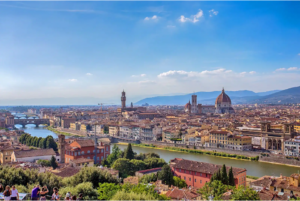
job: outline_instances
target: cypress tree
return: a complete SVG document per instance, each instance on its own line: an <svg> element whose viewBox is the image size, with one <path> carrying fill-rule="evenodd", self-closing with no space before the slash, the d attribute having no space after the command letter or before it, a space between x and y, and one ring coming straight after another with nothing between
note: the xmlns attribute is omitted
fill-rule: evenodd
<svg viewBox="0 0 300 201"><path fill-rule="evenodd" d="M134 159L134 153L132 149L131 143L129 143L127 148L124 153L124 158L131 160Z"/></svg>
<svg viewBox="0 0 300 201"><path fill-rule="evenodd" d="M232 186L235 186L234 177L232 167L229 169L228 178L229 176L228 180L228 184Z"/></svg>
<svg viewBox="0 0 300 201"><path fill-rule="evenodd" d="M51 165L53 169L56 169L58 166L56 162L56 160L54 156L52 156L50 162Z"/></svg>
<svg viewBox="0 0 300 201"><path fill-rule="evenodd" d="M228 184L228 177L225 164L224 163L222 168L221 175L221 180L223 184Z"/></svg>
<svg viewBox="0 0 300 201"><path fill-rule="evenodd" d="M216 180L222 181L220 180L222 180L221 175L220 169L219 169L216 175L215 181Z"/></svg>

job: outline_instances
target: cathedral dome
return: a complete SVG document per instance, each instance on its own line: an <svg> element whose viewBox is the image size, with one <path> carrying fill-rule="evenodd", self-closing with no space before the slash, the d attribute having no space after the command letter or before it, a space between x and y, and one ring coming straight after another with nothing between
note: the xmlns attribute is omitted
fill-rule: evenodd
<svg viewBox="0 0 300 201"><path fill-rule="evenodd" d="M222 93L217 97L217 98L215 102L215 104L228 103L232 104L231 103L231 100L227 94L225 92L223 87Z"/></svg>
<svg viewBox="0 0 300 201"><path fill-rule="evenodd" d="M191 105L190 100L186 105L185 103L185 108L189 108Z"/></svg>

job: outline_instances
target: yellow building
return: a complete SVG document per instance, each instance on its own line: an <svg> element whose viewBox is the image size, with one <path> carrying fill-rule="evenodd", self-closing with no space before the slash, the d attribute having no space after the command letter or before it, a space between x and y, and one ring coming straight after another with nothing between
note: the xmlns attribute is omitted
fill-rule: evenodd
<svg viewBox="0 0 300 201"><path fill-rule="evenodd" d="M0 151L0 163L2 164L6 164L11 162L12 152L13 154L14 149L11 145L10 147L2 148Z"/></svg>
<svg viewBox="0 0 300 201"><path fill-rule="evenodd" d="M252 138L249 136L241 136L235 135L231 135L229 136L228 137L228 142L227 147L228 149L239 150L243 150L241 151L247 150L251 150L252 148Z"/></svg>
<svg viewBox="0 0 300 201"><path fill-rule="evenodd" d="M227 131L222 131L219 130L215 131L211 131L209 135L210 148L211 147L216 147L225 148L227 147L228 139L229 132Z"/></svg>
<svg viewBox="0 0 300 201"><path fill-rule="evenodd" d="M295 132L300 133L300 122L296 121L298 122L294 123L294 128Z"/></svg>
<svg viewBox="0 0 300 201"><path fill-rule="evenodd" d="M72 130L76 130L76 123L70 123L70 128L68 129Z"/></svg>
<svg viewBox="0 0 300 201"><path fill-rule="evenodd" d="M294 196L300 197L300 185L299 187L300 179L300 174L295 174L297 173L293 174L289 177L279 176L281 177L275 178L271 178L272 182L270 186L270 190L284 193L291 194L296 195Z"/></svg>

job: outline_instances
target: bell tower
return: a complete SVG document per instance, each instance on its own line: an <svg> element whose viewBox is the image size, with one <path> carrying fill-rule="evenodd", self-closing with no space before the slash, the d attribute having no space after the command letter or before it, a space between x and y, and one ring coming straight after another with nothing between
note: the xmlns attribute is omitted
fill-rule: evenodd
<svg viewBox="0 0 300 201"><path fill-rule="evenodd" d="M121 102L122 108L126 108L126 95L124 90L123 90L121 98Z"/></svg>
<svg viewBox="0 0 300 201"><path fill-rule="evenodd" d="M58 136L59 138L59 149L60 159L60 163L65 163L65 135L60 135Z"/></svg>

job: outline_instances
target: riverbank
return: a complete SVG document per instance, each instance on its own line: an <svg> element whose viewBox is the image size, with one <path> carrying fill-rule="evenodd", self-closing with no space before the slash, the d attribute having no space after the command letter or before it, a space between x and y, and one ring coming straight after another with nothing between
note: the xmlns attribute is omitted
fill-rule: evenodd
<svg viewBox="0 0 300 201"><path fill-rule="evenodd" d="M132 144L132 146L135 146L148 148L165 150L179 152L191 153L196 154L202 154L214 156L218 157L234 159L241 160L257 161L259 160L259 156L253 157L249 157L241 155L233 154L228 154L223 152L209 151L199 150L195 149L191 149L172 147L163 146L165 147L159 147L155 145L151 144ZM125 145L129 143L127 143L116 143L118 144Z"/></svg>
<svg viewBox="0 0 300 201"><path fill-rule="evenodd" d="M189 149L174 147L158 146L151 144L132 144L132 146L140 147L145 148L149 148L168 151L173 152L192 153L198 155L205 155L214 156L222 158L226 158L238 160L249 161L257 161L270 164L285 166L294 167L299 168L300 166L299 164L290 164L295 162L296 161L286 160L282 155L282 159L278 156L274 159L275 156L269 157L258 157L260 156L253 157L249 157L241 155L235 154L229 154L222 152L209 151L203 150ZM129 143L124 143L120 142L122 143L116 143L122 145L126 145ZM269 161L265 160L268 159Z"/></svg>
<svg viewBox="0 0 300 201"><path fill-rule="evenodd" d="M46 129L51 131L57 134L62 135L70 136L79 137L83 137L81 135L70 133L72 132L65 132L59 131L56 129L50 126L46 127Z"/></svg>

